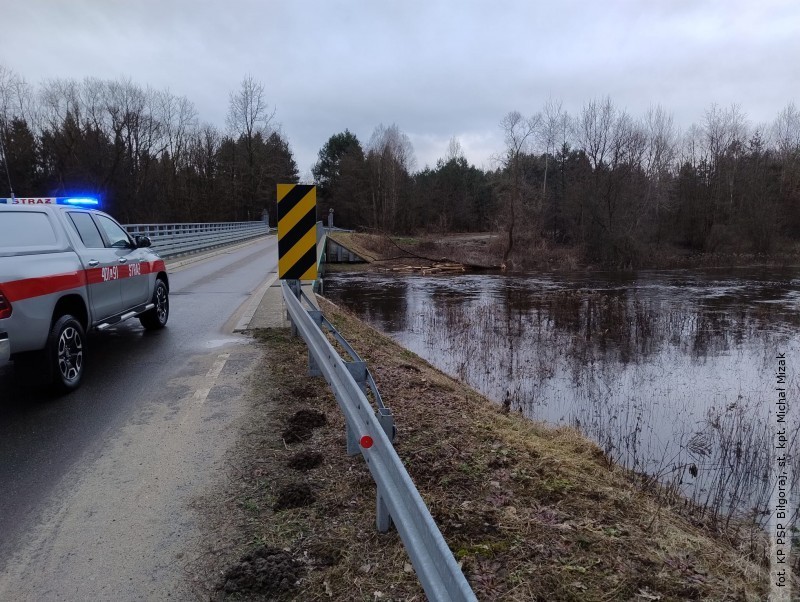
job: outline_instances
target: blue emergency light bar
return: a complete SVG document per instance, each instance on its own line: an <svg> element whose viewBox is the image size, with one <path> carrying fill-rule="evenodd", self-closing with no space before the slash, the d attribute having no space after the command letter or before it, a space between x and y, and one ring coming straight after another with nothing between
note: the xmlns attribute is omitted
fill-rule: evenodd
<svg viewBox="0 0 800 602"><path fill-rule="evenodd" d="M100 204L98 199L91 197L39 197L31 198L16 197L12 198L0 198L0 204L15 205L65 205L79 207L99 207Z"/></svg>
<svg viewBox="0 0 800 602"><path fill-rule="evenodd" d="M63 204L77 206L86 206L95 207L99 206L99 200L94 198L88 197L58 197L56 200L58 204Z"/></svg>

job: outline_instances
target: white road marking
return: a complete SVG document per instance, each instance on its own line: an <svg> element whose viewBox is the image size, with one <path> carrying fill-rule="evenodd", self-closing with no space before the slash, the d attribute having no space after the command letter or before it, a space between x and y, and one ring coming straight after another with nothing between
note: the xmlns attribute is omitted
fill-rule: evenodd
<svg viewBox="0 0 800 602"><path fill-rule="evenodd" d="M221 353L206 374L204 381L202 386L196 390L194 396L197 402L201 404L204 403L211 390L230 356L230 353Z"/></svg>

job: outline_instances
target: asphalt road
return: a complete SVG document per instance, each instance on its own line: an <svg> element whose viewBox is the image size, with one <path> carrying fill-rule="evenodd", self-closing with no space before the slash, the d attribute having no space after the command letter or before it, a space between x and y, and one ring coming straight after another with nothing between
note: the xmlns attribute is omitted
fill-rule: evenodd
<svg viewBox="0 0 800 602"><path fill-rule="evenodd" d="M258 353L245 336L231 333L247 307L249 299L277 270L277 244L275 236L178 268L170 273L170 317L166 330L146 333L135 319L89 337L86 378L79 391L62 398L51 398L35 383L22 381L11 365L0 367L0 599L144 599L185 597L173 565L197 539L200 528L190 510L192 497L213 484L225 451L236 436L237 423L246 408L246 379L257 363Z"/></svg>

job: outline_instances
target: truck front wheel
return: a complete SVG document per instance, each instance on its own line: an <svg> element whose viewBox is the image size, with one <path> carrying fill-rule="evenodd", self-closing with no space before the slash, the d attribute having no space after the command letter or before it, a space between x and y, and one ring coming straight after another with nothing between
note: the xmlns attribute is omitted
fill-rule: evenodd
<svg viewBox="0 0 800 602"><path fill-rule="evenodd" d="M140 322L145 329L150 330L156 330L164 328L167 322L169 315L169 303L168 290L166 285L162 279L157 278L152 298L153 308L142 314L139 317Z"/></svg>
<svg viewBox="0 0 800 602"><path fill-rule="evenodd" d="M71 315L62 316L55 321L49 334L47 346L45 350L47 361L51 374L51 387L57 394L64 394L75 390L80 384L84 370L84 345L85 335L84 330L79 321Z"/></svg>

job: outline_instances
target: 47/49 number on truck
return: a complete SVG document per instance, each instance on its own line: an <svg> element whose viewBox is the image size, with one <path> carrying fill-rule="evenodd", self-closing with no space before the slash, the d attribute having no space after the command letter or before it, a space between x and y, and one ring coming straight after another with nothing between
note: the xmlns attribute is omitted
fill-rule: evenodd
<svg viewBox="0 0 800 602"><path fill-rule="evenodd" d="M101 267L101 277L103 281L115 280L119 279L119 266ZM141 276L141 267L139 263L135 263L127 266L128 273L128 277Z"/></svg>

